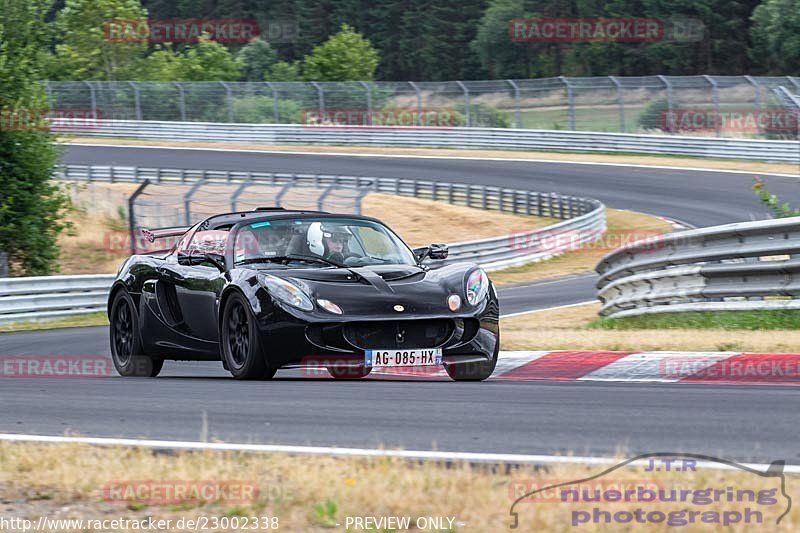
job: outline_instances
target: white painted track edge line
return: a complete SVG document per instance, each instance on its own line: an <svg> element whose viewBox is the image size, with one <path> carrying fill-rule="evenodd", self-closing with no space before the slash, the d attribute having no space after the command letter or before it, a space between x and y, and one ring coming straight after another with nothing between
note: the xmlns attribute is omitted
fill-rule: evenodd
<svg viewBox="0 0 800 533"><path fill-rule="evenodd" d="M0 434L0 441L15 442L64 444L85 444L101 446L131 446L151 448L221 451L259 452L348 457L391 457L403 459L436 460L499 463L538 464L576 464L599 465L616 464L624 460L605 457L562 456L461 452L351 448L311 446L247 444L136 439L10 434ZM697 461L697 467L722 470L738 470L735 467L710 461ZM740 463L744 466L754 469L766 471L768 464L752 463ZM787 465L784 472L800 474L800 465ZM649 463L645 460L630 463L637 466L644 466Z"/></svg>
<svg viewBox="0 0 800 533"><path fill-rule="evenodd" d="M394 154L351 153L333 152L317 152L246 149L189 147L171 146L110 144L79 143L61 142L65 145L88 147L129 148L177 150L210 151L240 153L247 153L325 156L394 158L419 159L432 159L482 161L498 161L585 165L670 170L700 172L708 172L759 175L800 179L800 172L796 174L777 173L728 169L712 169L697 167L687 167L677 166L603 162L516 158L461 156Z"/></svg>
<svg viewBox="0 0 800 533"><path fill-rule="evenodd" d="M591 300L580 302L550 307L530 310L500 315L500 318L507 318L547 311L550 311L568 308L582 306L597 303L597 300Z"/></svg>

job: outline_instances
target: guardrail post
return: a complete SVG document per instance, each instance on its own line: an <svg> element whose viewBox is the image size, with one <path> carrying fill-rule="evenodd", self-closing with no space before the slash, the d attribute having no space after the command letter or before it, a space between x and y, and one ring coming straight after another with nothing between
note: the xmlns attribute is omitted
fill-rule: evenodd
<svg viewBox="0 0 800 533"><path fill-rule="evenodd" d="M487 207L487 190L485 186L481 186L480 188L481 192L481 208L485 210Z"/></svg>
<svg viewBox="0 0 800 533"><path fill-rule="evenodd" d="M714 106L716 118L716 136L719 137L720 135L720 122L721 124L719 109L719 94L718 85L716 81L712 77L707 75L702 76L709 82L712 88L712 99Z"/></svg>
<svg viewBox="0 0 800 533"><path fill-rule="evenodd" d="M370 85L364 81L358 82L363 86L366 92L367 106L367 125L372 125L372 93Z"/></svg>
<svg viewBox="0 0 800 533"><path fill-rule="evenodd" d="M325 109L326 109L324 97L324 91L321 85L317 82L310 82L317 90L318 96L318 102L319 120L322 121L325 114Z"/></svg>
<svg viewBox="0 0 800 533"><path fill-rule="evenodd" d="M456 80L456 82L462 90L464 95L465 109L465 115L466 127L471 127L470 104L470 97L469 90L463 82Z"/></svg>
<svg viewBox="0 0 800 533"><path fill-rule="evenodd" d="M135 229L135 201L143 192L146 187L150 184L149 180L145 179L129 198L128 203L129 229L130 239L131 255L135 255L137 251Z"/></svg>
<svg viewBox="0 0 800 533"><path fill-rule="evenodd" d="M422 118L423 112L421 91L415 82L409 81L408 83L415 91L417 100L418 116L417 122L420 127L422 124Z"/></svg>
<svg viewBox="0 0 800 533"><path fill-rule="evenodd" d="M186 120L185 92L183 87L181 83L177 82L172 82L175 87L177 87L179 95L179 108L181 117L181 121L185 122Z"/></svg>
<svg viewBox="0 0 800 533"><path fill-rule="evenodd" d="M136 120L141 121L142 119L142 115L139 89L135 82L131 81L126 82L132 87L134 92L135 110Z"/></svg>
<svg viewBox="0 0 800 533"><path fill-rule="evenodd" d="M454 199L453 194L453 184L448 182L447 184L448 194L448 202L449 204L453 204Z"/></svg>
<svg viewBox="0 0 800 533"><path fill-rule="evenodd" d="M516 82L510 79L505 80L511 85L514 90L515 96L515 127L519 129L523 128L522 127L521 106L520 92L519 87Z"/></svg>
<svg viewBox="0 0 800 533"><path fill-rule="evenodd" d="M235 120L234 108L232 91L230 87L227 82L222 81L218 82L225 88L226 94L226 100L228 108L228 122L232 124Z"/></svg>
<svg viewBox="0 0 800 533"><path fill-rule="evenodd" d="M625 109L624 106L624 94L621 82L614 76L609 76L609 78L615 85L617 89L617 95L619 110L620 128L620 132L625 132L626 130Z"/></svg>
<svg viewBox="0 0 800 533"><path fill-rule="evenodd" d="M560 75L559 79L564 83L566 90L568 111L567 109L568 117L568 129L572 131L576 130L575 125L575 119L574 98L573 89L566 77Z"/></svg>

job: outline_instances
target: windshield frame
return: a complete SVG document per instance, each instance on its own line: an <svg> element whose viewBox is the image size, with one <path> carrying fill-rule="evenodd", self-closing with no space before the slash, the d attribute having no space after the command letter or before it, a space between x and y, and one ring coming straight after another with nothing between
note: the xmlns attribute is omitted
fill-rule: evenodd
<svg viewBox="0 0 800 533"><path fill-rule="evenodd" d="M328 220L347 220L368 222L376 225L383 229L397 241L398 246L402 247L407 252L413 263L386 263L387 265L396 264L394 265L419 266L419 262L413 250L393 229L379 219L358 215L318 213L300 214L296 213L290 213L254 218L249 218L236 223L230 229L225 248L225 259L230 268L250 267L258 263L248 265L235 262L235 243L241 230L253 224L283 220L301 220L313 222L324 222ZM339 268L352 268L342 264ZM320 268L338 268L331 266L326 266ZM374 264L362 266L379 266Z"/></svg>

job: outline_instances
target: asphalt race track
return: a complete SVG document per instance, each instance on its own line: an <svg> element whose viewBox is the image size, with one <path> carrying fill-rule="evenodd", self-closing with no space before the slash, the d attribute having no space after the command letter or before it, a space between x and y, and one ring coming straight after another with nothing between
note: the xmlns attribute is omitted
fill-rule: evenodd
<svg viewBox="0 0 800 533"><path fill-rule="evenodd" d="M798 393L796 387L779 387L557 382L503 382L467 383L363 380L356 382L304 379L295 371L280 371L274 381L246 383L231 380L217 363L168 363L158 379L0 379L0 432L57 435L71 430L89 436L200 440L205 415L209 438L233 442L370 447L379 446L481 452L547 454L572 451L577 455L607 455L622 450L635 453L664 451L704 453L741 461L770 462L779 458L800 465L796 439L800 418L797 409ZM571 193L599 198L610 207L633 209L672 218L700 226L765 217L750 188L752 176L745 174L551 163L275 154L72 146L65 151L65 163L229 169L424 178ZM0 356L107 355L107 328L80 328L0 335ZM582 276L501 291L502 314L592 299L594 276ZM796 197L797 179L766 176L770 189L787 197Z"/></svg>

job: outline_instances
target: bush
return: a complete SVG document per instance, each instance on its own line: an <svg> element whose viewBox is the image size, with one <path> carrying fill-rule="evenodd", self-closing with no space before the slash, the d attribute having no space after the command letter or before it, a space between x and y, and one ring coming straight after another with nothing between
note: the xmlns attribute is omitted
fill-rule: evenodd
<svg viewBox="0 0 800 533"><path fill-rule="evenodd" d="M301 114L301 108L300 104L292 100L282 99L278 99L278 120L276 121L274 115L274 98L265 96L251 96L253 97L240 98L234 99L234 116L236 122L245 123L259 123L263 124L280 123L285 123L296 124L300 122Z"/></svg>
<svg viewBox="0 0 800 533"><path fill-rule="evenodd" d="M677 132L677 129L669 128L665 121L665 115L669 110L669 102L665 99L658 99L647 104L637 120L638 127L645 130L659 129L666 132L673 133ZM673 108L677 107L673 102Z"/></svg>

